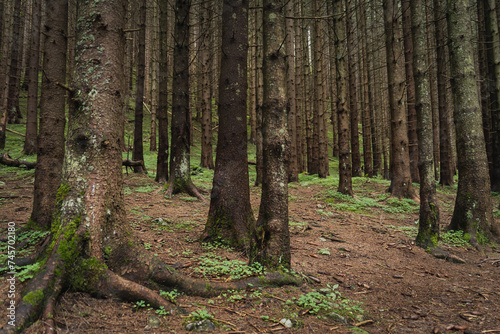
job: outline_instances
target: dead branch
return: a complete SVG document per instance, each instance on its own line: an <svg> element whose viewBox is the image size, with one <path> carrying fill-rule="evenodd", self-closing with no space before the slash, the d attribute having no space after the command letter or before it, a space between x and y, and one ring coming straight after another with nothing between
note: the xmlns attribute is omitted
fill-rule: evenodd
<svg viewBox="0 0 500 334"><path fill-rule="evenodd" d="M12 159L6 151L4 154L0 156L0 164L1 164L12 167L23 167L28 169L32 169L36 167L36 162L30 162L16 159Z"/></svg>
<svg viewBox="0 0 500 334"><path fill-rule="evenodd" d="M8 128L6 128L6 131L16 134L20 136L25 137L25 135L16 131L12 130Z"/></svg>

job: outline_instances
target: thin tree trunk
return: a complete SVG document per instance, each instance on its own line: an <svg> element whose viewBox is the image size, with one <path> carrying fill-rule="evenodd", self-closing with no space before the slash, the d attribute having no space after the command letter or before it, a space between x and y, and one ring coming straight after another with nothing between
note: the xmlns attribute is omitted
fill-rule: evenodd
<svg viewBox="0 0 500 334"><path fill-rule="evenodd" d="M135 98L134 136L133 156L133 160L138 161L144 161L143 144L143 121L145 76L146 50L146 0L141 0L139 11L139 30L138 43L139 47L137 59L136 87ZM134 166L134 172L138 173L142 173L146 172L143 166Z"/></svg>
<svg viewBox="0 0 500 334"><path fill-rule="evenodd" d="M40 53L40 38L41 16L41 0L33 0L32 11L32 25L30 49L29 77L28 92L27 111L26 134L23 152L26 154L32 154L36 153L36 142L38 127L38 114L37 110L38 106L38 80Z"/></svg>
<svg viewBox="0 0 500 334"><path fill-rule="evenodd" d="M295 91L297 111L296 118L296 138L297 164L298 172L301 173L305 171L305 163L304 150L305 146L304 142L303 127L305 111L304 94L304 52L302 40L302 20L295 23L295 35L294 33L295 41L295 79L296 87ZM295 0L294 3L294 15L298 18L301 14L301 1Z"/></svg>
<svg viewBox="0 0 500 334"><path fill-rule="evenodd" d="M419 183L419 175L418 160L419 154L417 130L417 117L415 105L415 86L413 70L413 47L411 25L411 11L410 4L411 0L402 0L402 9L403 13L402 17L405 64L406 84L406 100L408 120L408 139L410 163L410 172L412 182Z"/></svg>
<svg viewBox="0 0 500 334"><path fill-rule="evenodd" d="M263 94L263 88L264 84L263 77L263 34L262 29L263 23L262 0L257 0L256 20L256 28L257 26L256 35L257 49L256 51L257 55L256 60L257 74L257 88L256 95L257 93L256 108L256 176L255 185L257 186L262 184L263 170L263 148L262 125Z"/></svg>
<svg viewBox="0 0 500 334"><path fill-rule="evenodd" d="M433 126L430 85L429 70L427 50L426 13L426 5L425 0L411 0L411 24L413 59L413 63L415 90L415 105L417 120L418 148L418 165L419 169L420 191L419 228L416 239L417 245L426 249L437 247L439 235L439 210L435 197L435 175L433 163Z"/></svg>
<svg viewBox="0 0 500 334"><path fill-rule="evenodd" d="M68 0L46 1L47 19L42 31L45 36L43 51L43 73L41 86L40 107L40 119L37 150L37 162L35 173L33 208L30 219L43 229L50 229L58 195L64 159L65 127L66 120L65 113L65 107L66 91L61 84L65 83L66 77L66 61L68 18ZM77 92L73 90L72 95Z"/></svg>
<svg viewBox="0 0 500 334"><path fill-rule="evenodd" d="M21 0L15 0L14 3L13 14L14 12L12 35L11 39L10 58L9 76L8 87L7 104L8 122L12 124L19 123L20 121L17 114L17 110L19 107L19 77L18 77L20 62L20 52L21 18Z"/></svg>
<svg viewBox="0 0 500 334"><path fill-rule="evenodd" d="M491 187L492 191L500 192L500 34L498 25L500 17L500 9L497 2L493 0L488 0L489 6L489 23L491 31L492 41L491 59L492 71L495 79L491 91L492 109L491 107L492 145L492 165L490 170L491 180Z"/></svg>
<svg viewBox="0 0 500 334"><path fill-rule="evenodd" d="M347 103L347 79L346 74L348 66L346 66L346 55L348 51L346 44L346 12L344 9L343 0L335 0L333 4L335 37L336 81L337 83L336 106L338 121L339 165L339 181L338 192L351 196L353 196L351 172L351 160L349 144L350 134L350 118ZM347 0L345 0L346 4L347 9Z"/></svg>

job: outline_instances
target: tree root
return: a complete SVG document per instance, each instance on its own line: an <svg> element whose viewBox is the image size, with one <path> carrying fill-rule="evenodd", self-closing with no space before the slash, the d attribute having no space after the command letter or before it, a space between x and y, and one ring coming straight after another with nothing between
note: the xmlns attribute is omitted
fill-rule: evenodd
<svg viewBox="0 0 500 334"><path fill-rule="evenodd" d="M186 185L181 188L183 189L174 189L174 182L170 182L170 183L166 191L165 196L172 199L172 195L178 193L186 193L191 196L199 199L205 203L206 204L208 204L208 202L203 196L200 189L198 189L190 180Z"/></svg>
<svg viewBox="0 0 500 334"><path fill-rule="evenodd" d="M169 266L162 263L157 263L151 271L149 279L163 286L174 287L190 295L194 295L202 297L211 297L216 296L227 290L238 290L247 289L252 287L294 285L298 286L302 284L301 280L288 274L275 272L266 274L267 275L256 277L251 277L243 280L230 282L213 282L193 278L182 273Z"/></svg>

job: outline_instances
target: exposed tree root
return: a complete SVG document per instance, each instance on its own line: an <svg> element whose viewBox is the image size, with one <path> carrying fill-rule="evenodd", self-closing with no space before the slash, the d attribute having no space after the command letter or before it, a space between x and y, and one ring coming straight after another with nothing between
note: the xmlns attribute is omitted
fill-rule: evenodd
<svg viewBox="0 0 500 334"><path fill-rule="evenodd" d="M170 198L171 198L173 194L180 193L184 192L193 197L195 197L199 199L205 203L209 203L208 202L203 196L200 190L190 181L181 188L183 189L174 189L174 182L170 182L169 186L166 191L166 196Z"/></svg>
<svg viewBox="0 0 500 334"><path fill-rule="evenodd" d="M23 258L19 258L15 260L15 264L19 267L29 265L35 263L37 260L42 254L46 249L49 244L50 238L51 237L47 237L39 247L37 247L36 251L31 254L28 256ZM17 249L18 251L24 247L19 246Z"/></svg>
<svg viewBox="0 0 500 334"><path fill-rule="evenodd" d="M258 277L251 277L243 280L230 282L213 282L193 278L182 273L169 266L162 263L157 263L151 271L150 279L155 282L162 285L175 288L181 290L187 294L205 297L210 297L218 295L223 292L229 290L238 290L261 286L272 286L295 285L299 285L303 282L297 278L287 274L274 272Z"/></svg>
<svg viewBox="0 0 500 334"><path fill-rule="evenodd" d="M12 159L8 154L6 151L3 155L0 155L0 164L13 167L23 167L28 169L32 169L36 167L36 162L32 162L24 161L16 159Z"/></svg>
<svg viewBox="0 0 500 334"><path fill-rule="evenodd" d="M45 309L43 313L42 318L44 321L46 332L47 334L51 334L56 333L55 320L54 322L55 306L56 302L62 290L63 284L63 276L57 276L55 281L54 290L53 294L49 297L46 303Z"/></svg>

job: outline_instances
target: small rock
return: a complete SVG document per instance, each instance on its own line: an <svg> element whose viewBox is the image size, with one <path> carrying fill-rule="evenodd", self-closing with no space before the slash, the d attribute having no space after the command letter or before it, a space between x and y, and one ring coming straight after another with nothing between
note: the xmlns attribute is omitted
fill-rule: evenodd
<svg viewBox="0 0 500 334"><path fill-rule="evenodd" d="M327 317L332 320L336 322L341 323L347 324L348 322L346 318L334 312L330 312L332 313L327 314Z"/></svg>
<svg viewBox="0 0 500 334"><path fill-rule="evenodd" d="M153 315L151 315L148 319L148 326L151 328L158 328L160 326L161 322L161 320L157 317Z"/></svg>
<svg viewBox="0 0 500 334"><path fill-rule="evenodd" d="M430 254L439 259L445 259L450 255L447 252L439 248L434 248L430 250Z"/></svg>
<svg viewBox="0 0 500 334"><path fill-rule="evenodd" d="M284 318L280 320L280 323L284 325L287 328L292 328L293 326L293 324L291 320L289 319Z"/></svg>
<svg viewBox="0 0 500 334"><path fill-rule="evenodd" d="M446 261L454 263L463 264L467 262L463 259L455 255L451 255L453 254L447 256Z"/></svg>
<svg viewBox="0 0 500 334"><path fill-rule="evenodd" d="M195 331L199 332L210 331L215 331L216 327L215 327L214 323L209 320L206 319L201 321L187 324L185 328L188 331Z"/></svg>

